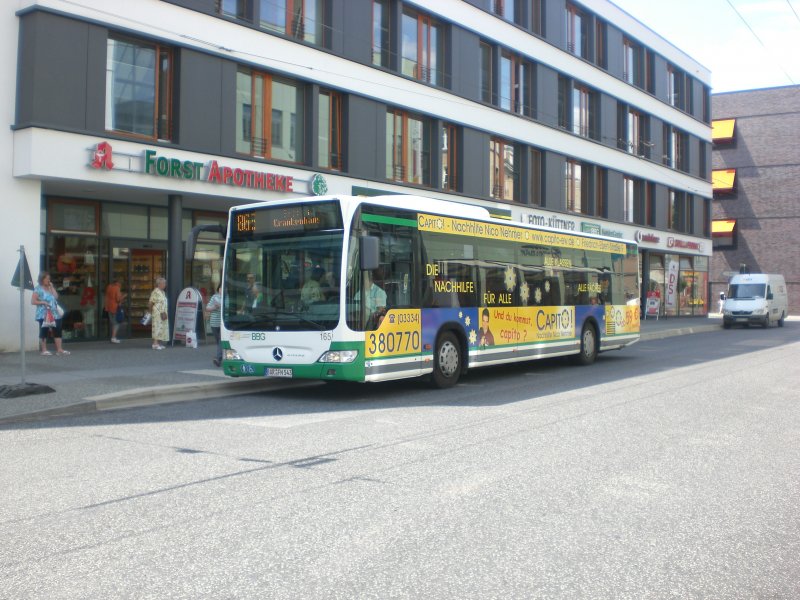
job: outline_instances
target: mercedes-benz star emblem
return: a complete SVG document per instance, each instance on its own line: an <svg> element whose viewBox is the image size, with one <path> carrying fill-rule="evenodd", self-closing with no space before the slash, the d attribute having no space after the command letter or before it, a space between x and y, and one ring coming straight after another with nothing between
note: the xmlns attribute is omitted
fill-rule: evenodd
<svg viewBox="0 0 800 600"><path fill-rule="evenodd" d="M282 349L275 347L272 352L273 358L277 361L281 361L283 357L283 353Z"/></svg>

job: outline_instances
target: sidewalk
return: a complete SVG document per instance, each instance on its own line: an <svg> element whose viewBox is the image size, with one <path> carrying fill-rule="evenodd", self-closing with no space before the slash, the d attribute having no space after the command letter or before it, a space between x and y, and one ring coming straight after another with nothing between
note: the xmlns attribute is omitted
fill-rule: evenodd
<svg viewBox="0 0 800 600"><path fill-rule="evenodd" d="M200 344L197 349L189 349L177 344L162 351L152 351L150 339L131 339L118 345L107 342L64 343L71 354L67 356L42 356L35 352L26 353L26 382L49 386L54 392L0 399L0 424L22 420L87 413L116 408L219 397L264 391L298 383L279 379L246 378L236 379L225 377L219 369L213 366L214 344ZM641 322L642 341L716 330L721 327L720 318L691 317L648 319ZM19 352L0 354L0 385L15 385L21 383L21 358Z"/></svg>

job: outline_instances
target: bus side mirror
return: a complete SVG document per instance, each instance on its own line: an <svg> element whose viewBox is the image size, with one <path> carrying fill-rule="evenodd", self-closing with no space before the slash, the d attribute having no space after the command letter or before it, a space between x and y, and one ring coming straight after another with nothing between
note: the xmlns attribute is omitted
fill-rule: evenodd
<svg viewBox="0 0 800 600"><path fill-rule="evenodd" d="M360 269L370 271L378 268L379 264L379 241L377 237L369 236L360 236L359 242Z"/></svg>

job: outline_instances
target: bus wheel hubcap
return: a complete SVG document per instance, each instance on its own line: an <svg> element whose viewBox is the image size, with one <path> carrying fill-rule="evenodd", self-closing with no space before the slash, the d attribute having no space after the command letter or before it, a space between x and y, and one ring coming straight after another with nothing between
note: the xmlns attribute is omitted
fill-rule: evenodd
<svg viewBox="0 0 800 600"><path fill-rule="evenodd" d="M441 347L439 351L439 368L443 375L450 377L455 374L458 368L458 351L454 345L449 342L445 342Z"/></svg>
<svg viewBox="0 0 800 600"><path fill-rule="evenodd" d="M595 345L594 337L591 331L587 329L584 335L584 353L586 356L590 356L594 353Z"/></svg>

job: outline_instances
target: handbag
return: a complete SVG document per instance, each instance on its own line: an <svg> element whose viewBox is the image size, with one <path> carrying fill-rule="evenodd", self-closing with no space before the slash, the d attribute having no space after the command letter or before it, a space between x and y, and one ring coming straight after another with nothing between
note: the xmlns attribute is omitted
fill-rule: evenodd
<svg viewBox="0 0 800 600"><path fill-rule="evenodd" d="M115 314L115 319L116 323L123 323L125 320L125 315L124 310L122 306L118 306L118 307Z"/></svg>
<svg viewBox="0 0 800 600"><path fill-rule="evenodd" d="M55 318L58 319L62 319L64 316L65 312L63 308L58 304L56 304L55 311Z"/></svg>
<svg viewBox="0 0 800 600"><path fill-rule="evenodd" d="M151 313L149 311L144 313L142 317L140 322L142 326L146 326L149 325L152 317Z"/></svg>
<svg viewBox="0 0 800 600"><path fill-rule="evenodd" d="M42 325L42 327L50 328L54 328L56 325L55 319L52 311L48 308L45 313L45 316Z"/></svg>

